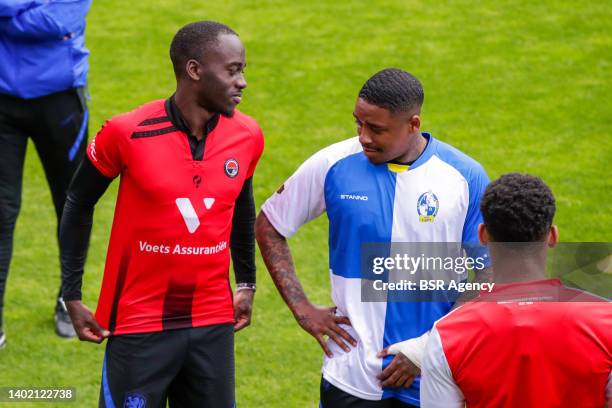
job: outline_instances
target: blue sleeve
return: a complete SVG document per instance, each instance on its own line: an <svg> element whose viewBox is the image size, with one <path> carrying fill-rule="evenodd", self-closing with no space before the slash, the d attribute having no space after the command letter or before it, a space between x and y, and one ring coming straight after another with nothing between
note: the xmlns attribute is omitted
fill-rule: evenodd
<svg viewBox="0 0 612 408"><path fill-rule="evenodd" d="M43 0L0 0L0 18L11 18L15 16L21 12L34 7L37 7L43 4Z"/></svg>
<svg viewBox="0 0 612 408"><path fill-rule="evenodd" d="M37 7L30 8L16 15L9 20L0 23L0 29L12 37L34 39L53 39L60 40L66 38L71 38L74 34L84 31L85 25L85 18L91 5L91 0L53 0Z"/></svg>
<svg viewBox="0 0 612 408"><path fill-rule="evenodd" d="M482 215L480 209L480 202L484 194L486 188L489 182L489 178L483 168L479 165L471 171L468 179L469 199L468 209L462 233L462 240L463 246L468 256L475 259L481 257L485 259L484 266L486 267L490 266L490 259L488 253L488 249L479 243L478 234L478 227L483 221Z"/></svg>

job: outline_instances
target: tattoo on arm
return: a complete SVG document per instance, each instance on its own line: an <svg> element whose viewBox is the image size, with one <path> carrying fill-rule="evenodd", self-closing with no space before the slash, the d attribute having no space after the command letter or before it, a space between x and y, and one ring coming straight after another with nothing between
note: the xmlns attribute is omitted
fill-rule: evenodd
<svg viewBox="0 0 612 408"><path fill-rule="evenodd" d="M295 306L300 303L308 301L305 293L296 274L290 250L286 238L279 234L269 221L263 212L259 214L256 223L256 236L261 253L267 268L276 286L284 300L291 310L295 312Z"/></svg>

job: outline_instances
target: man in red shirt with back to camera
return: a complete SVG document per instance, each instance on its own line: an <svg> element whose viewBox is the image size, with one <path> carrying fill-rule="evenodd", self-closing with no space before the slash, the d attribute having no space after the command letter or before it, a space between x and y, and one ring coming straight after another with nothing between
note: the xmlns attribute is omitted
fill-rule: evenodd
<svg viewBox="0 0 612 408"><path fill-rule="evenodd" d="M552 223L555 212L555 201L551 191L541 179L530 175L506 174L488 185L481 203L484 224L479 225L479 239L490 248L495 286L491 293L484 293L476 300L463 305L436 322L428 341L422 370L421 403L422 408L446 408L481 407L514 408L534 407L543 408L575 407L590 408L612 407L612 303L595 295L563 286L559 279L546 279L545 271L548 246L556 245L559 231Z"/></svg>
<svg viewBox="0 0 612 408"><path fill-rule="evenodd" d="M176 93L166 100L157 100L109 120L88 146L87 153L71 185L61 224L60 238L64 298L80 340L99 342L108 337L103 367L100 407L130 406L165 407L167 399L171 407L234 407L234 332L249 324L255 287L254 231L255 211L252 176L263 149L263 134L255 120L236 110L246 84L243 73L246 64L244 48L237 34L226 25L203 20L181 28L172 41L170 53L177 81ZM93 207L112 180L121 177L100 297L95 317L81 302L82 274L92 223ZM231 251L238 291L233 297L228 277Z"/></svg>

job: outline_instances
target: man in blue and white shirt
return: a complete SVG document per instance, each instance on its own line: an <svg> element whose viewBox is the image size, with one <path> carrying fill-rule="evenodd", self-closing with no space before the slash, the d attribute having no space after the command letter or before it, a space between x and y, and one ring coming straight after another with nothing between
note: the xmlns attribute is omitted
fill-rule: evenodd
<svg viewBox="0 0 612 408"><path fill-rule="evenodd" d="M435 321L445 315L453 306L452 301L422 302L362 302L362 271L360 266L362 245L367 243L434 242L477 243L477 226L482 220L478 203L489 180L481 165L458 150L420 131L420 112L424 97L421 83L413 75L398 69L385 69L371 77L361 89L354 111L359 136L326 147L309 158L262 207L256 226L257 237L264 260L277 287L301 326L318 340L325 352L321 390L321 407L400 407L419 406L419 376L420 358L427 334ZM292 236L300 226L325 212L329 219L329 266L334 307L324 309L309 302L296 276L286 239Z"/></svg>

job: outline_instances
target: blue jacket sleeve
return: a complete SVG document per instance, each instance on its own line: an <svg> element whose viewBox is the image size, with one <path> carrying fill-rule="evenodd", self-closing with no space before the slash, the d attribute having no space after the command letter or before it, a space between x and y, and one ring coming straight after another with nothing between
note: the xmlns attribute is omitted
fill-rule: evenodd
<svg viewBox="0 0 612 408"><path fill-rule="evenodd" d="M41 6L44 2L44 0L0 0L0 18L11 18L24 11L31 8Z"/></svg>
<svg viewBox="0 0 612 408"><path fill-rule="evenodd" d="M66 38L70 38L76 33L82 32L85 27L85 18L91 5L91 0L52 0L41 5L27 9L6 21L0 21L0 31L4 31L8 35L13 37L44 40L45 39L53 39L60 40Z"/></svg>

